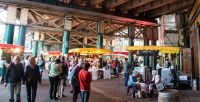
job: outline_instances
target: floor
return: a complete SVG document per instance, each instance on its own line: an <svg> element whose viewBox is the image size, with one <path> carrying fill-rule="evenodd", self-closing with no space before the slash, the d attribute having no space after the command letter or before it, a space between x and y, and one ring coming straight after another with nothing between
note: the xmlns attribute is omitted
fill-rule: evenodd
<svg viewBox="0 0 200 102"><path fill-rule="evenodd" d="M121 76L117 78L113 76L112 75L112 79L108 80L100 79L92 81L91 86L91 92L89 102L157 102L157 97L155 98L151 98L135 99L131 97L131 90L129 95L126 95L126 88L123 87L123 75L121 75ZM68 97L63 98L59 98L59 100L54 101L48 99L49 85L48 77L47 72L44 72L43 74L42 85L38 86L36 101L37 102L71 102L72 98L72 94L68 93L71 89L69 85L69 83L66 87L65 92L64 94ZM199 99L200 101L200 91L184 90L179 90L179 94L180 100L182 102L198 102ZM4 88L3 85L0 85L0 102L8 102L8 92L7 88ZM21 95L21 100L22 102L26 102L26 93L25 86L22 86ZM79 95L78 102L80 101L80 97Z"/></svg>

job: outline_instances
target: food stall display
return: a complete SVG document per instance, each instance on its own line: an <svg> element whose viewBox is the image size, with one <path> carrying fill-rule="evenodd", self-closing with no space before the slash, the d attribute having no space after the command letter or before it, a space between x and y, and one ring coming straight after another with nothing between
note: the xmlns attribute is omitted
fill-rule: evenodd
<svg viewBox="0 0 200 102"><path fill-rule="evenodd" d="M4 55L2 56L7 58L6 59L7 63L10 63L11 59L10 55L11 57L11 54L16 54L14 55L19 54L20 55L22 51L23 53L24 47L25 46L19 46L11 44L7 44L1 43L0 46L1 56Z"/></svg>
<svg viewBox="0 0 200 102"><path fill-rule="evenodd" d="M80 53L78 54L82 55L86 54L89 55L89 61L90 61L92 66L89 70L90 73L91 71L92 75L92 80L97 80L99 75L99 73L103 72L103 76L105 76L104 80L105 79L111 79L110 74L110 71L103 70L99 70L98 67L99 63L98 65L98 59L90 59L90 55L101 54L111 53L111 50L102 49L96 48L77 48L69 50L69 53ZM108 71L109 73L107 73Z"/></svg>

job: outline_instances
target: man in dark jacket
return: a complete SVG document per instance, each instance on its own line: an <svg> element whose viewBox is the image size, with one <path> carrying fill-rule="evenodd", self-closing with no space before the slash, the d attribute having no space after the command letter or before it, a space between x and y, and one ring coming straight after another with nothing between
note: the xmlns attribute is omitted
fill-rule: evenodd
<svg viewBox="0 0 200 102"><path fill-rule="evenodd" d="M9 66L5 74L4 83L4 87L8 87L7 86L8 83L9 102L14 102L14 92L15 90L16 98L16 102L21 102L20 96L21 86L21 81L23 77L24 73L24 68L22 63L20 63L20 56L15 56L12 62Z"/></svg>
<svg viewBox="0 0 200 102"><path fill-rule="evenodd" d="M119 73L120 63L117 58L115 58L116 66L116 76L119 77Z"/></svg>
<svg viewBox="0 0 200 102"><path fill-rule="evenodd" d="M66 76L68 73L68 67L65 62L65 58L63 55L61 58L61 61L60 65L62 69L61 77L60 78L60 83L59 81L60 85L60 97L67 97L63 94L64 92L64 91L66 84Z"/></svg>

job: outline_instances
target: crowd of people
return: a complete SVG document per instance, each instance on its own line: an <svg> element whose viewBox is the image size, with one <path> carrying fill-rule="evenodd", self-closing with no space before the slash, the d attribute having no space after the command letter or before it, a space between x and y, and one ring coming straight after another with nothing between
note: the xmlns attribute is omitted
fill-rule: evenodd
<svg viewBox="0 0 200 102"><path fill-rule="evenodd" d="M49 84L50 82L49 93L49 99L52 100L58 100L60 96L61 97L67 97L63 94L66 84L67 79L69 75L69 84L70 82L71 86L73 95L72 102L76 102L78 97L78 93L81 97L81 102L88 102L90 94L90 84L92 80L92 76L90 72L87 71L90 67L90 66L89 62L79 57L72 57L69 61L69 57L60 56L62 57L52 57L51 61L48 66ZM21 102L20 94L21 90L21 86L22 84L26 86L27 98L27 102L35 102L37 87L42 81L42 74L45 67L45 62L42 56L36 57L31 57L27 56L24 58L17 55L16 56L12 58L11 64L7 64L5 58L0 59L0 71L1 83L5 86L3 87L8 87L9 98L9 102L14 102L14 92L16 95L16 102ZM70 72L70 76L69 74L68 76L68 69Z"/></svg>
<svg viewBox="0 0 200 102"><path fill-rule="evenodd" d="M49 89L49 100L58 100L59 98L66 97L63 93L65 89L67 79L69 79L69 83L71 84L72 102L76 102L79 94L81 98L81 102L88 102L90 94L90 84L92 80L92 76L90 72L87 71L93 66L98 66L98 60L89 61L79 56L73 56L69 58L64 56L57 57L53 56L51 60L47 67L48 67L48 73L50 86ZM28 56L24 57L16 56L12 58L12 62L8 65L5 58L1 58L0 63L0 74L1 82L6 88L8 85L9 95L9 101L14 102L14 91L16 95L16 102L20 102L21 101L20 97L21 85L22 84L26 86L27 96L27 102L35 102L36 94L37 90L37 86L42 83L42 74L45 67L45 62L43 56L35 57L30 57ZM128 60L128 58L125 58L124 61L120 61L116 58L113 60L109 60L103 61L103 66L113 71L114 75L119 78L120 69L124 75L124 87L130 89L128 88L132 88L132 97L135 98L135 94L140 88L140 82L143 81L142 76L138 71L134 70L134 68L139 66L144 62L140 61L138 62L137 57L131 64ZM149 92L152 96L154 94L153 90L153 86L158 85L161 83L160 75L158 74L156 70L152 70L152 80L146 80L145 83L149 85ZM166 65L170 66L169 60L166 60Z"/></svg>

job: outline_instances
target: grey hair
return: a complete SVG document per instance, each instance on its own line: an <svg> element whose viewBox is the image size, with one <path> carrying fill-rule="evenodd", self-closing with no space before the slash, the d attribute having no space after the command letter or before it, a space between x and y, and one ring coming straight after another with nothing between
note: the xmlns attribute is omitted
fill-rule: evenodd
<svg viewBox="0 0 200 102"><path fill-rule="evenodd" d="M135 70L133 70L133 75L136 76L138 75L138 72Z"/></svg>
<svg viewBox="0 0 200 102"><path fill-rule="evenodd" d="M21 59L19 55L17 55L13 58L13 62L17 61L18 64L21 60Z"/></svg>
<svg viewBox="0 0 200 102"><path fill-rule="evenodd" d="M152 74L157 74L157 71L156 70L152 70Z"/></svg>

